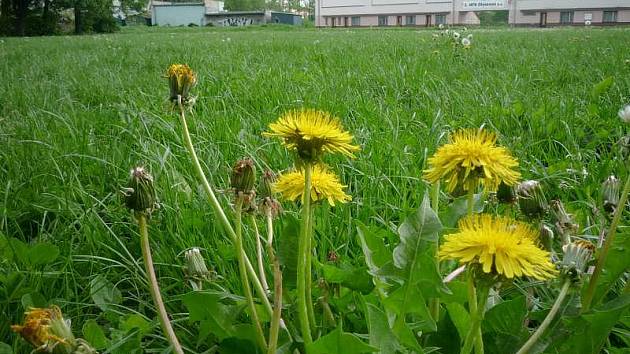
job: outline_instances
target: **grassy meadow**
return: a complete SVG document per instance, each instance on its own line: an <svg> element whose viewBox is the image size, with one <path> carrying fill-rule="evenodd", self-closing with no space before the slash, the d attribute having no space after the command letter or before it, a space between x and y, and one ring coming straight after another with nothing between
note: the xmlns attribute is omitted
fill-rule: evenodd
<svg viewBox="0 0 630 354"><path fill-rule="evenodd" d="M355 220L381 231L386 245L398 244L396 229L421 203L428 186L421 178L428 159L456 128L483 127L497 133L498 141L518 158L523 179L537 179L545 186L548 200L560 198L581 227L580 236L596 243L601 232L600 185L612 173L624 181L629 172L618 156L618 139L628 131L616 114L630 99L630 28L474 29L471 49L457 50L433 35L439 30L392 29L326 30L257 27L232 30L189 28L126 29L117 34L34 38L5 38L0 41L0 344L0 353L29 353L32 349L9 326L21 322L27 306L59 305L78 336L89 338L104 353L165 353L168 344L162 334L147 287L135 220L123 204L119 190L126 185L131 167L142 164L153 174L160 207L151 220L151 242L158 279L177 333L188 353L255 353L241 342L220 341L219 336L190 317L185 295L192 291L183 271L185 250L199 246L215 276L209 288L242 302L235 251L209 205L186 152L176 111L169 107L166 68L173 63L187 63L197 74L196 103L188 117L192 138L204 168L226 206L232 199L227 193L231 166L242 157L252 157L259 169L282 171L292 167L292 156L276 141L260 134L286 110L303 107L319 108L337 115L361 149L356 159L333 157L326 161L339 173L352 202L317 208L315 218L316 263L359 268L365 266ZM368 329L359 293L341 290L330 300L336 313L343 313L343 328L367 342ZM607 352L618 354L630 340L630 315L627 306L606 342ZM279 254L290 255L292 241L280 231L300 209L285 202L285 215L276 222ZM542 291L537 321L541 321L556 295ZM433 338L438 353L458 353L447 338ZM627 212L620 223L618 237L629 236ZM286 313L292 314L291 290L287 290ZM625 284L623 278L614 285L620 294ZM246 237L246 247L253 251L252 237ZM240 314L237 323L247 323L247 316ZM450 196L441 194L444 210ZM501 348L496 342L487 348Z"/></svg>

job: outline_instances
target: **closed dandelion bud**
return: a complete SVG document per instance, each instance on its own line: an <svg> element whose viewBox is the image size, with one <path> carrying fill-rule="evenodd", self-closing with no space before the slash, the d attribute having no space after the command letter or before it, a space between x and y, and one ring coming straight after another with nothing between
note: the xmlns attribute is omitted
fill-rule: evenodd
<svg viewBox="0 0 630 354"><path fill-rule="evenodd" d="M578 240L563 246L564 256L562 262L559 264L562 275L571 277L574 282L578 282L585 272L596 247L590 242L582 240Z"/></svg>
<svg viewBox="0 0 630 354"><path fill-rule="evenodd" d="M601 193L602 193L603 207L606 212L610 214L613 214L618 206L619 201L620 197L620 181L614 176L609 176L603 183Z"/></svg>
<svg viewBox="0 0 630 354"><path fill-rule="evenodd" d="M552 251L553 247L552 248L554 236L553 230L548 226L544 224L542 224L540 230L540 236L541 244L543 245L544 249L550 252Z"/></svg>
<svg viewBox="0 0 630 354"><path fill-rule="evenodd" d="M513 204L516 200L516 195L515 191L513 187L501 182L498 187L496 195L497 199L500 203L509 204Z"/></svg>
<svg viewBox="0 0 630 354"><path fill-rule="evenodd" d="M256 180L256 173L255 166L253 160L247 158L238 161L233 168L231 178L231 186L237 194L240 193L249 194L254 191L254 187Z"/></svg>
<svg viewBox="0 0 630 354"><path fill-rule="evenodd" d="M187 64L172 64L167 71L167 77L169 81L170 95L170 100L176 104L180 98L183 104L190 103L191 101L190 91L196 82L196 75Z"/></svg>
<svg viewBox="0 0 630 354"><path fill-rule="evenodd" d="M531 218L540 218L545 214L548 207L545 196L540 183L534 180L528 180L520 183L517 187L518 204L522 213Z"/></svg>
<svg viewBox="0 0 630 354"><path fill-rule="evenodd" d="M130 174L130 179L127 187L123 191L126 206L130 209L137 213L143 213L150 214L155 208L157 201L153 183L153 177L142 167L135 167Z"/></svg>
<svg viewBox="0 0 630 354"><path fill-rule="evenodd" d="M212 274L207 267L204 259L199 248L195 247L186 251L184 255L186 262L186 275L190 278L192 286L196 290L202 289L201 282L212 278Z"/></svg>
<svg viewBox="0 0 630 354"><path fill-rule="evenodd" d="M558 200L553 200L551 203L551 213L555 220L555 225L558 231L561 235L563 239L563 244L568 244L570 241L570 236L576 234L578 230L579 226L574 221L573 216L566 211L562 202Z"/></svg>
<svg viewBox="0 0 630 354"><path fill-rule="evenodd" d="M262 175L258 187L257 191L258 195L262 198L268 198L266 197L273 198L273 184L276 182L277 178L276 174L270 170L266 170Z"/></svg>

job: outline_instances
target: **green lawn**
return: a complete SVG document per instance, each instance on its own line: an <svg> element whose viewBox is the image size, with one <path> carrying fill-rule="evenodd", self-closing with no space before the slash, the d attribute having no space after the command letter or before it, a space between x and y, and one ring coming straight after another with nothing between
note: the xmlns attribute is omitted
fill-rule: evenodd
<svg viewBox="0 0 630 354"><path fill-rule="evenodd" d="M182 271L184 250L195 245L204 249L208 263L217 274L214 287L241 294L233 245L219 227L197 180L182 140L177 114L168 108L166 70L170 63L187 63L198 73L197 102L189 118L190 130L204 168L219 189L228 189L230 168L239 157L252 156L260 169L284 170L291 166L291 156L275 141L260 136L270 122L289 109L309 106L338 115L362 149L354 161L338 157L327 160L341 176L353 202L316 211L317 260L326 263L328 253L335 250L342 264L364 266L354 219L390 231L421 203L427 184L420 178L427 157L457 128L484 126L498 135L500 144L508 147L519 160L523 178L541 180L548 190L548 199L561 198L583 228L583 235L595 241L599 233L597 208L600 183L612 173L624 179L628 172L618 158L617 141L625 132L616 112L630 101L630 27L600 28L473 30L472 49L455 51L443 38L433 39L434 30L295 30L282 27L239 30L172 28L126 29L117 34L34 38L5 38L0 41L0 338L19 354L31 351L8 327L21 321L26 305L59 304L77 332L98 323L112 343L123 343L118 352L130 354L140 340L145 352L158 352L166 346L146 288L136 227L119 194L133 165L144 164L154 175L161 208L152 218L151 239L159 280L182 343L193 352L203 352L215 344L212 339L198 341L199 326L190 324L182 298L190 289ZM344 330L367 334L362 311L340 301L335 309L345 314ZM44 242L47 255L22 250ZM286 203L287 213L297 215L298 208ZM226 206L229 196L220 195Z"/></svg>

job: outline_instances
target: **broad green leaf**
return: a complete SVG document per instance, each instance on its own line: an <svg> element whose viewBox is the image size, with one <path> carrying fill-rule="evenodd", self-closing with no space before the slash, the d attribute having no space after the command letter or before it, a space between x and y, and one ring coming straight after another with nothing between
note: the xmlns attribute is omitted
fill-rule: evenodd
<svg viewBox="0 0 630 354"><path fill-rule="evenodd" d="M137 328L141 337L151 332L152 328L151 323L141 316L137 314L131 314L122 321L120 325L120 329L127 331L129 331L134 328Z"/></svg>
<svg viewBox="0 0 630 354"><path fill-rule="evenodd" d="M378 349L365 343L354 334L343 332L341 326L338 326L335 330L320 338L307 346L307 352L310 354L353 354L372 353L378 351Z"/></svg>
<svg viewBox="0 0 630 354"><path fill-rule="evenodd" d="M95 320L92 319L85 322L83 326L82 331L84 339L90 343L95 349L104 349L108 347L110 342L106 337L102 329Z"/></svg>
<svg viewBox="0 0 630 354"><path fill-rule="evenodd" d="M199 341L203 340L211 333L220 339L220 340L234 336L236 332L234 326L236 319L241 312L236 305L227 305L220 302L221 298L219 295L205 292L192 292L184 295L183 302L189 312L189 318L191 322L200 322Z"/></svg>
<svg viewBox="0 0 630 354"><path fill-rule="evenodd" d="M524 323L527 313L526 301L524 295L513 299L505 301L493 307L486 313L482 328L486 338L485 345L486 351L491 352L509 353L523 343L528 338L529 334L525 328Z"/></svg>
<svg viewBox="0 0 630 354"><path fill-rule="evenodd" d="M389 285L388 279L396 272L400 272L393 265L392 253L388 251L383 242L383 239L378 237L372 230L361 223L357 220L354 221L357 223L357 233L368 269L373 278L373 282L380 295L384 296L387 292ZM388 269L392 271L390 273Z"/></svg>
<svg viewBox="0 0 630 354"><path fill-rule="evenodd" d="M371 277L368 273L366 268L353 267L353 266L345 264L340 267L324 264L322 267L324 279L330 283L340 284L352 290L358 291L364 294L371 292L374 287Z"/></svg>
<svg viewBox="0 0 630 354"><path fill-rule="evenodd" d="M626 233L618 233L609 250L602 273L600 275L593 299L593 304L598 304L618 279L619 277L630 269L630 257L628 257L630 250L630 234ZM588 287L588 283L586 283L583 288L584 292Z"/></svg>
<svg viewBox="0 0 630 354"><path fill-rule="evenodd" d="M369 344L378 349L380 354L395 354L400 352L402 348L392 330L388 324L387 317L383 310L374 304L367 303L367 318L369 333Z"/></svg>
<svg viewBox="0 0 630 354"><path fill-rule="evenodd" d="M107 353L118 354L139 354L144 353L142 346L142 342L137 328L133 328L133 329L129 331L125 331L117 329L111 330L111 340L109 345L107 348Z"/></svg>
<svg viewBox="0 0 630 354"><path fill-rule="evenodd" d="M33 293L28 293L23 295L21 298L21 302L24 309L27 309L31 307L42 308L47 306L47 302L44 297L40 293L36 292L31 292Z"/></svg>
<svg viewBox="0 0 630 354"><path fill-rule="evenodd" d="M60 252L58 247L52 244L48 243L39 243L30 248L28 254L30 266L35 267L42 266L48 264L49 264L56 260Z"/></svg>
<svg viewBox="0 0 630 354"><path fill-rule="evenodd" d="M295 218L291 216L288 216L283 219L284 226L281 234L277 236L278 244L278 259L283 268L283 283L285 287L288 286L295 287L297 276L297 260L299 245L299 236L300 228L299 221Z"/></svg>
<svg viewBox="0 0 630 354"><path fill-rule="evenodd" d="M115 305L119 304L122 300L122 296L119 290L115 288L114 284L113 284L102 275L98 275L90 281L90 291L92 299L97 306L103 311L107 311L113 307L110 305Z"/></svg>
<svg viewBox="0 0 630 354"><path fill-rule="evenodd" d="M238 338L234 337L230 337L225 339L220 342L218 352L222 354L241 354L248 353L255 354L260 353L259 349L255 343L248 340Z"/></svg>
<svg viewBox="0 0 630 354"><path fill-rule="evenodd" d="M549 334L549 346L544 353L559 353L586 354L599 353L614 326L620 318L623 313L630 307L630 294L624 294L613 300L580 316L568 316L561 319L561 324L555 327L553 332Z"/></svg>
<svg viewBox="0 0 630 354"><path fill-rule="evenodd" d="M436 325L430 314L426 304L425 299L418 286L409 286L405 285L392 292L388 297L384 299L383 303L389 314L395 314L395 318L396 322L404 321L407 314L415 314L421 316L417 323L417 326L419 330L431 332L436 330Z"/></svg>
<svg viewBox="0 0 630 354"><path fill-rule="evenodd" d="M25 265L29 265L29 249L27 244L18 239L4 236L0 238L0 255L4 258L10 261L19 262Z"/></svg>
<svg viewBox="0 0 630 354"><path fill-rule="evenodd" d="M10 345L3 342L0 342L0 354L13 354L13 351L11 346Z"/></svg>
<svg viewBox="0 0 630 354"><path fill-rule="evenodd" d="M448 303L446 307L451 320L455 326L459 335L460 341L463 341L467 334L470 328L470 315L466 309L461 304L457 303Z"/></svg>
<svg viewBox="0 0 630 354"><path fill-rule="evenodd" d="M611 76L604 79L600 82L594 85L593 86L591 92L591 98L594 100L598 99L599 97L611 88L614 82L614 80L612 76Z"/></svg>
<svg viewBox="0 0 630 354"><path fill-rule="evenodd" d="M459 220L467 214L468 210L468 196L464 196L456 199L452 202L442 214L440 218L445 228L451 229L456 227ZM474 203L473 210L476 213L481 213L484 209L484 205L482 197L482 194L475 194L473 198Z"/></svg>

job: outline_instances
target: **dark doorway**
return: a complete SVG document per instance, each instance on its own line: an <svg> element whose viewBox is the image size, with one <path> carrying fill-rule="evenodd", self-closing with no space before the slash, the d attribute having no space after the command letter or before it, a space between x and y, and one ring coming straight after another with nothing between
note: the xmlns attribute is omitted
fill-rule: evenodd
<svg viewBox="0 0 630 354"><path fill-rule="evenodd" d="M426 15L426 20L425 25L426 27L430 27L432 25L431 20L431 15Z"/></svg>
<svg viewBox="0 0 630 354"><path fill-rule="evenodd" d="M547 23L547 13L545 12L541 12L540 15L540 24L539 22L540 27L546 27Z"/></svg>
<svg viewBox="0 0 630 354"><path fill-rule="evenodd" d="M401 16L397 16L396 22L397 26L402 26L403 24L403 17Z"/></svg>
<svg viewBox="0 0 630 354"><path fill-rule="evenodd" d="M344 17L344 27L348 27L349 25L349 21L348 17Z"/></svg>

